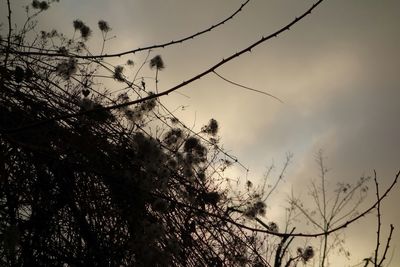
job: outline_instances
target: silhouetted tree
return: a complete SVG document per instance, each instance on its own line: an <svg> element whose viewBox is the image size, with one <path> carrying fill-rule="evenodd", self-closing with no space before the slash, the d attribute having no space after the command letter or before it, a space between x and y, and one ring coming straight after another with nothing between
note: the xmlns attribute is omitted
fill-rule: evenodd
<svg viewBox="0 0 400 267"><path fill-rule="evenodd" d="M308 14L322 1L318 2L295 20L276 32L263 38L190 79L168 90L159 92L157 88L159 72L165 68L162 56L149 53L145 61L137 66L132 60L120 65L112 65L105 59L126 54L163 47L186 41L220 26L234 17L250 1L246 1L230 17L205 30L177 41L115 54L104 54L104 46L111 28L105 20L99 20L98 25L103 41L100 55L92 55L86 41L96 32L79 19L73 21L74 37L68 37L56 31L41 31L35 36L36 18L56 1L34 1L27 8L28 17L24 24L16 26L12 23L11 1L7 1L8 15L8 26L0 41L0 232L2 244L0 251L0 265L5 266L282 266L293 266L300 260L306 263L315 253L310 246L298 250L295 258L289 256L288 247L295 236L324 236L341 229L358 218L353 219L333 229L324 229L323 233L299 234L290 229L281 233L275 223L264 223L260 217L266 213L264 194L250 189L245 196L231 190L221 172L231 164L240 164L236 158L223 151L219 145L218 122L213 119L198 132L193 131L182 123L160 102L159 98L204 76L263 42L289 28ZM155 72L155 91L140 75L143 65L148 64ZM375 208L391 189L392 185L364 214ZM127 77L124 68L136 68L134 77ZM272 252L265 248L267 242Z"/></svg>

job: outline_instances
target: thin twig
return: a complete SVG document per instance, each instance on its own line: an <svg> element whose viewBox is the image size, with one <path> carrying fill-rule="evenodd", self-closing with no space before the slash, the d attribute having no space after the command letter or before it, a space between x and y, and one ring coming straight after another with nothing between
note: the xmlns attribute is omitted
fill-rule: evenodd
<svg viewBox="0 0 400 267"><path fill-rule="evenodd" d="M289 236L310 237L315 237L322 236L328 234L328 235L341 229L345 228L356 221L365 216L373 210L382 200L386 198L389 193L393 188L397 182L400 175L400 170L396 175L392 183L376 202L357 216L334 228L329 229L331 230L312 234L300 233L293 233ZM236 225L255 232L259 232L266 233L277 236L286 236L290 234L285 233L279 233L268 230L254 228L235 222L229 221ZM262 225L265 226L266 224L258 218L253 219ZM230 209L235 212L244 213L242 211L234 209Z"/></svg>
<svg viewBox="0 0 400 267"><path fill-rule="evenodd" d="M284 165L278 178L275 183L272 187L270 191L269 191L267 195L263 200L265 202L275 190L280 182L282 181L286 170L289 165L291 160L293 156L291 153L288 153L286 157L286 159Z"/></svg>
<svg viewBox="0 0 400 267"><path fill-rule="evenodd" d="M234 85L242 88L248 90L258 93L263 94L267 96L271 97L277 100L282 103L283 103L283 101L277 97L273 95L263 91L252 88L239 84L228 79L219 74L215 71L213 71L214 74L223 80Z"/></svg>
<svg viewBox="0 0 400 267"><path fill-rule="evenodd" d="M385 250L383 255L381 261L380 261L378 266L382 266L383 261L386 259L386 255L388 250L389 249L392 236L394 229L394 227L391 223L390 225L390 231L386 244Z"/></svg>

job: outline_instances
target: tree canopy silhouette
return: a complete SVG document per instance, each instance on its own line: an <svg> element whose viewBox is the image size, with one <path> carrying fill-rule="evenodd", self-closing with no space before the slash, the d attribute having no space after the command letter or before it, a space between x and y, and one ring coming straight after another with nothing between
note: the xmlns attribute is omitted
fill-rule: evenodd
<svg viewBox="0 0 400 267"><path fill-rule="evenodd" d="M157 88L158 76L166 66L161 55L153 54L150 50L188 41L228 22L241 12L250 0L245 1L232 15L211 27L179 40L114 54L107 54L103 52L111 27L105 20L100 20L97 25L103 40L102 54L92 55L86 41L96 32L78 18L71 23L75 33L71 38L56 31L40 31L36 36L36 18L52 6L56 1L33 1L27 8L28 17L24 24L13 26L11 5L7 0L8 26L0 41L0 232L2 243L0 250L0 265L5 266L274 266L294 266L299 262L307 263L314 255L314 250L310 245L293 251L289 246L295 236L326 236L347 226L378 206L394 185L396 181L382 194L378 195L376 203L359 215L333 228L327 227L316 233L299 233L290 228L282 232L274 222L265 223L262 218L266 211L265 195L247 184L248 191L244 194L232 189L222 173L225 168L241 162L221 148L218 135L219 123L213 118L196 133L184 124L161 103L160 98L206 75L214 73L224 79L215 70L296 24L320 4L321 0L285 26L273 33L261 38L248 46L189 79L160 93ZM148 58L138 67L130 60L120 65L113 65L105 59L148 50ZM139 74L145 64L155 72L155 88L151 88ZM133 66L137 69L133 78L126 75L124 70Z"/></svg>

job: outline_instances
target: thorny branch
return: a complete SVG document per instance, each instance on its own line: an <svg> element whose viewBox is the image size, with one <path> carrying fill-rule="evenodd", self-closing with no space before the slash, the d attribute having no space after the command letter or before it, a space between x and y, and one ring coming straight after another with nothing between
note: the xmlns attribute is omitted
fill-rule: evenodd
<svg viewBox="0 0 400 267"><path fill-rule="evenodd" d="M197 37L211 31L220 26L233 19L237 14L241 12L244 7L250 2L250 0L246 0L235 12L225 19L216 24L209 27L201 31L186 37L177 40L159 44L144 47L122 52L111 54L89 55L85 55L58 53L34 52L27 52L13 51L13 53L23 55L42 55L56 57L71 57L85 59L100 59L116 57L120 57L129 54L134 54L143 51L150 50L158 48L163 48L184 42Z"/></svg>
<svg viewBox="0 0 400 267"><path fill-rule="evenodd" d="M380 204L379 202L376 208L377 210L377 238L375 252L374 263L375 261L375 266L377 266L378 259L378 255L380 243L381 222L381 215L380 208ZM376 176L376 172L374 169L374 180L375 184L376 194L377 199L379 199L379 187Z"/></svg>
<svg viewBox="0 0 400 267"><path fill-rule="evenodd" d="M380 202L379 202L376 207L377 211L377 234L376 247L374 253L374 257L372 258L366 258L365 261L365 266L366 266L371 262L376 267L382 267L383 262L386 258L386 256L388 249L389 249L392 236L394 230L394 226L390 223L390 230L383 254L381 259L379 261L379 254L378 256L380 244L381 224L381 219ZM376 194L376 196L378 200L380 199L379 186L377 178L376 172L374 169L374 179Z"/></svg>
<svg viewBox="0 0 400 267"><path fill-rule="evenodd" d="M34 123L14 129L2 129L0 133L3 134L11 134L20 132L29 129L47 124L53 122L61 120L66 120L72 118L77 117L91 113L102 111L107 111L121 108L141 103L156 98L167 95L211 73L220 67L244 54L244 53L249 52L254 48L267 41L275 37L288 30L293 26L303 19L312 12L315 8L321 4L325 0L320 0L315 3L306 11L301 15L288 24L273 33L268 35L253 43L247 47L223 60L204 71L200 73L186 81L184 81L177 85L171 88L157 94L149 95L140 99L135 100L124 103L113 105L106 107L96 108L76 113L59 116L49 119Z"/></svg>

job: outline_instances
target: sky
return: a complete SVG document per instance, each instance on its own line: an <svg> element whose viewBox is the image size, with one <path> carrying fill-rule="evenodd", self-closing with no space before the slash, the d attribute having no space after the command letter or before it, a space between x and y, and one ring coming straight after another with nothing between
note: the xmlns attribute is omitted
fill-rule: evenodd
<svg viewBox="0 0 400 267"><path fill-rule="evenodd" d="M260 181L267 167L273 163L278 174L287 153L293 153L294 157L283 182L269 205L271 217L279 221L286 197L292 190L299 196L307 196L307 189L311 181L318 179L319 174L315 156L320 149L324 150L325 161L329 170L327 177L329 186L333 188L338 182L355 183L359 177L372 175L376 169L382 191L389 185L400 168L400 122L400 72L400 15L400 2L396 0L326 0L320 7L290 30L219 68L218 73L237 83L273 94L285 103L280 103L272 98L236 87L211 74L163 98L163 103L172 109L184 105L184 110L177 111L177 117L198 129L212 117L219 121L221 142L226 150L237 157L251 171L247 173L237 166L230 172L238 177L246 177L256 183ZM106 53L117 52L178 39L207 28L232 14L245 1L235 0L114 0L61 0L42 17L40 25L45 28L53 27L67 34L73 34L72 20L79 18L95 29L99 19L104 19L110 24L114 38L106 43ZM152 52L163 57L166 67L159 75L159 91L163 91L193 76L286 24L310 7L313 2L308 0L253 0L232 20L211 32L184 43ZM354 264L371 254L375 247L375 215L371 214L361 222L349 227L346 233L347 245L354 254L346 266ZM391 222L395 228L391 249L395 248L390 266L400 266L400 215L396 204L400 201L400 190L397 186L383 203L383 215L384 241ZM141 53L119 59L123 62L128 58L139 64L147 54ZM93 37L90 44L96 50L101 39ZM372 189L365 206L375 201ZM14 6L22 6L24 1L12 0ZM20 20L18 13L15 19Z"/></svg>

